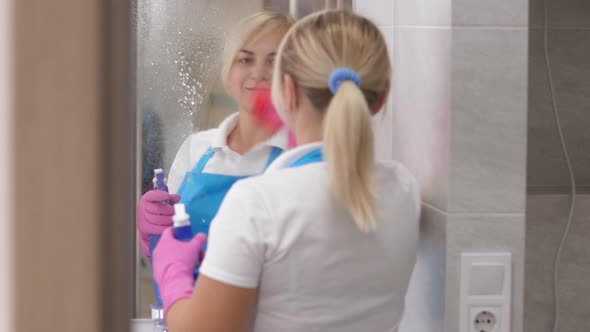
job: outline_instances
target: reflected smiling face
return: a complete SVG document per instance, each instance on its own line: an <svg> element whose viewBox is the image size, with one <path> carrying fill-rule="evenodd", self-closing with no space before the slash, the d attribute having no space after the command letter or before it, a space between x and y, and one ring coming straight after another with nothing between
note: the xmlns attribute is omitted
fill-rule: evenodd
<svg viewBox="0 0 590 332"><path fill-rule="evenodd" d="M286 31L270 31L261 36L254 36L248 39L241 49L237 53L229 73L227 81L227 86L230 94L239 106L240 111L250 111L252 106L252 99L254 90L258 88L270 88L275 55L282 39Z"/></svg>

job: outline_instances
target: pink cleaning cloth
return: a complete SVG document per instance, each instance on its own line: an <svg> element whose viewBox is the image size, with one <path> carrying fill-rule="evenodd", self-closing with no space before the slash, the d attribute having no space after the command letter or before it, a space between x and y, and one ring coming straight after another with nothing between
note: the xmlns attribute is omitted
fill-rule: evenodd
<svg viewBox="0 0 590 332"><path fill-rule="evenodd" d="M285 126L276 109L272 103L272 101L269 88L259 88L254 91L252 112L254 117L258 124L262 126L264 129L273 134ZM290 149L297 145L295 136L292 131L288 130L288 145Z"/></svg>

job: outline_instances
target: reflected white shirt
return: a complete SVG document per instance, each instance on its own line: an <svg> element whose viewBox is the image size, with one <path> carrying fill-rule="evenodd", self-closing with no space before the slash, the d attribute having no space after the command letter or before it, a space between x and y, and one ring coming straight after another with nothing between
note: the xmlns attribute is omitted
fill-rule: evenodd
<svg viewBox="0 0 590 332"><path fill-rule="evenodd" d="M319 162L295 168L286 168L294 160L321 144L300 146L281 155L269 168L265 174L240 181L231 188L212 223L209 236L208 251L199 272L213 279L235 286L247 288L259 288L258 302L253 331L260 332L294 332L323 331L327 332L396 331L403 312L405 296L416 259L420 208L419 187L413 175L399 162L392 161L376 163L375 176L379 212L376 232L366 234L359 230L346 210L334 199L325 162Z"/></svg>
<svg viewBox="0 0 590 332"><path fill-rule="evenodd" d="M216 152L206 165L202 172L209 173L239 176L261 174L266 166L273 147L277 147L285 150L288 142L286 130L281 130L267 140L257 145L245 154L241 155L228 147L227 142L228 136L238 123L238 112L227 118L216 128L192 134L183 143L179 149L169 172L167 184L171 193L177 192L187 172L191 171L209 147Z"/></svg>

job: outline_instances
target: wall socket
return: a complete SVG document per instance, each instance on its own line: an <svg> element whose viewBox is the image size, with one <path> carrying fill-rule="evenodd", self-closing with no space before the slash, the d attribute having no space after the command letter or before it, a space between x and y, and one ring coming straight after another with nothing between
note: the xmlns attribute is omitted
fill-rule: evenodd
<svg viewBox="0 0 590 332"><path fill-rule="evenodd" d="M498 332L498 326L500 326L500 312L499 308L495 307L470 307L471 327L470 332Z"/></svg>
<svg viewBox="0 0 590 332"><path fill-rule="evenodd" d="M510 332L511 298L511 274L511 253L503 252L482 252L480 253L461 253L461 262L460 294L459 309L459 332Z"/></svg>

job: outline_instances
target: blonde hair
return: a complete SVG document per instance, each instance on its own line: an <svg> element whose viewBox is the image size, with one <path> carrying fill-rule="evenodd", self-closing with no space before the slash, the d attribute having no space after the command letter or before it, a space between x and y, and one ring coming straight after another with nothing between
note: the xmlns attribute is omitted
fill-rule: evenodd
<svg viewBox="0 0 590 332"><path fill-rule="evenodd" d="M283 78L286 73L293 78L296 86L310 101L316 110L323 114L323 154L330 172L332 189L336 197L349 211L359 229L365 232L373 231L376 226L376 198L373 188L373 167L374 163L373 136L370 120L372 110L384 101L389 91L391 75L391 67L385 41L379 29L367 19L344 10L326 10L309 16L296 23L283 39L276 60L272 87L273 101L280 113L285 110L283 92ZM329 88L329 79L334 70L342 67L349 68L358 74L361 80L360 87L352 81L344 81L333 95Z"/></svg>
<svg viewBox="0 0 590 332"><path fill-rule="evenodd" d="M245 43L251 38L260 38L272 31L287 31L294 23L293 19L288 16L273 10L263 10L245 18L238 22L229 35L224 48L222 58L221 78L224 85L226 84L228 77L236 56Z"/></svg>

